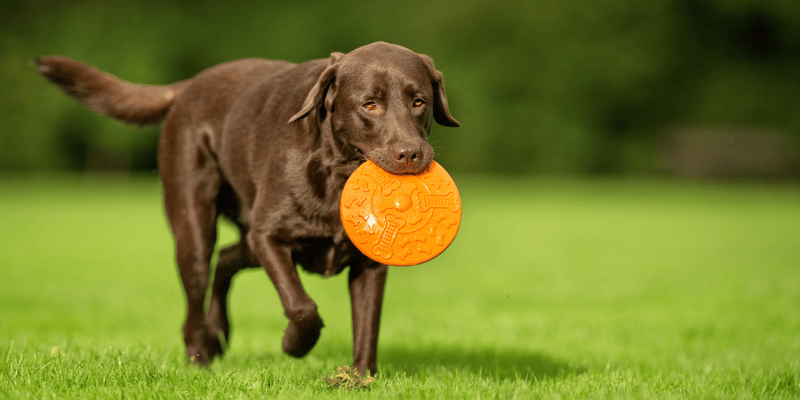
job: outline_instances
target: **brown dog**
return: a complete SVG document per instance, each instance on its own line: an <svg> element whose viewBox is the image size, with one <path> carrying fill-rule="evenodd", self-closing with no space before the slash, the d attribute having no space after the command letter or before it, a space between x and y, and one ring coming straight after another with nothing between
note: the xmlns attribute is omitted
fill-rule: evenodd
<svg viewBox="0 0 800 400"><path fill-rule="evenodd" d="M427 168L434 156L427 140L433 121L454 128L460 125L450 114L441 75L430 58L396 45L379 42L364 46L346 54L334 53L328 58L298 64L258 59L239 60L213 67L188 80L165 86L146 86L127 83L92 67L64 57L48 57L35 60L40 72L74 98L98 112L133 124L151 124L164 120L158 159L163 184L165 207L176 245L177 261L187 300L187 316L183 329L187 357L196 364L207 365L213 357L222 354L230 334L226 301L232 276L243 268L263 266L276 288L289 321L283 340L283 351L297 358L306 355L318 340L323 323L312 300L302 287L295 264L326 277L340 273L348 264L354 338L354 365L360 373L376 372L376 352L381 308L387 268L361 255L345 235L338 211L342 188L349 175L368 158L394 174L418 174ZM213 281L209 309L204 312L204 299L209 283L209 263L216 241L217 217L223 215L239 226L240 242L221 249Z"/></svg>

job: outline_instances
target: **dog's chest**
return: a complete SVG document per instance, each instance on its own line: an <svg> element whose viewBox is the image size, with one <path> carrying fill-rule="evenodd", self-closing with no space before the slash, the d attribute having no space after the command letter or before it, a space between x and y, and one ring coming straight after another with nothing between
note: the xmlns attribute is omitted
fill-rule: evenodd
<svg viewBox="0 0 800 400"><path fill-rule="evenodd" d="M292 254L296 263L301 265L307 271L325 276L332 276L338 274L356 258L361 254L347 236L341 221L338 209L338 203L328 200L329 204L314 206L315 212L309 213L298 212L295 216L301 223L292 224L290 231L294 235L292 249Z"/></svg>
<svg viewBox="0 0 800 400"><path fill-rule="evenodd" d="M306 239L300 242L293 248L292 255L294 262L307 271L325 276L332 276L341 272L344 268L352 263L360 254L356 247L354 246L342 231L338 233L331 238L316 238Z"/></svg>

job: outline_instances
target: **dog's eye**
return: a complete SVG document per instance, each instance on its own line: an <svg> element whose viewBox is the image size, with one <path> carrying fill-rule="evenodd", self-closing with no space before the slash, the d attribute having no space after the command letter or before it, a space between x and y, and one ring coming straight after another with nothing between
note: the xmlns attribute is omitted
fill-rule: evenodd
<svg viewBox="0 0 800 400"><path fill-rule="evenodd" d="M424 105L425 103L425 101L421 99L416 99L415 101L414 99L413 106L416 108L418 108Z"/></svg>
<svg viewBox="0 0 800 400"><path fill-rule="evenodd" d="M362 105L363 108L369 111L376 111L377 109L377 104L373 101L368 101Z"/></svg>

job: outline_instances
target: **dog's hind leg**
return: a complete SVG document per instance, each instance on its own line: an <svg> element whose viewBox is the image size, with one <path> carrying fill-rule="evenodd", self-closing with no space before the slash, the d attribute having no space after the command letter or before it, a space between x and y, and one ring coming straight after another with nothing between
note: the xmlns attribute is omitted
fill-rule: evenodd
<svg viewBox="0 0 800 400"><path fill-rule="evenodd" d="M222 347L218 337L209 333L205 323L204 302L209 283L210 261L216 241L217 203L221 179L216 162L208 146L208 141L202 139L204 133L192 130L178 114L170 113L166 118L161 138L159 153L159 167L163 183L165 209L175 239L177 263L187 302L187 314L183 329L187 359L196 364L207 365L214 356L222 353Z"/></svg>
<svg viewBox="0 0 800 400"><path fill-rule="evenodd" d="M177 261L181 280L185 291L187 308L187 314L183 329L183 333L187 357L194 363L205 365L209 363L214 356L221 353L223 349L218 337L209 333L205 323L204 302L209 282L209 263L216 238L215 216L214 211L203 206L192 207L181 201L175 201L175 197L167 195L167 213L175 236Z"/></svg>
<svg viewBox="0 0 800 400"><path fill-rule="evenodd" d="M223 351L230 339L230 328L227 310L227 298L232 279L235 274L243 269L258 266L258 262L252 262L243 233L242 241L225 247L220 250L214 277L208 309L205 320L210 334L219 337L223 344Z"/></svg>

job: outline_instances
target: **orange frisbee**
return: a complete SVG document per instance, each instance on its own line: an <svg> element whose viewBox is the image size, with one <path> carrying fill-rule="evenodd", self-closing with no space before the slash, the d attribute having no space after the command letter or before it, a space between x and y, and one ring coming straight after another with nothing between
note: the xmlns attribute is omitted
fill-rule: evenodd
<svg viewBox="0 0 800 400"><path fill-rule="evenodd" d="M392 175L368 160L353 172L344 186L340 206L341 217L346 233L358 249L368 257L383 264L398 266L412 266L431 260L445 250L455 237L460 225L461 215L461 200L455 184L447 172L435 160L426 171L418 175Z"/></svg>

